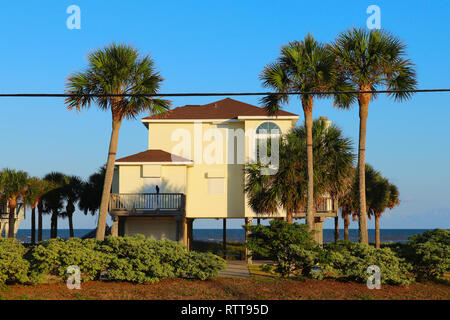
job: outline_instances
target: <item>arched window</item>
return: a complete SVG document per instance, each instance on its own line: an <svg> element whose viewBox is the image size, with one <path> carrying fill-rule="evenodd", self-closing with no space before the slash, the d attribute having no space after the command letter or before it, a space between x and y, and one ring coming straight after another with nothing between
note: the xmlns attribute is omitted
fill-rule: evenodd
<svg viewBox="0 0 450 320"><path fill-rule="evenodd" d="M273 122L264 122L258 126L256 130L255 155L254 159L260 160L264 157L270 157L272 153L272 142L280 138L281 134L281 130L277 124ZM278 149L275 150L278 152Z"/></svg>
<svg viewBox="0 0 450 320"><path fill-rule="evenodd" d="M281 134L281 130L278 125L272 122L265 122L258 126L258 127L256 130L256 134L262 134L269 135L274 134L278 135Z"/></svg>

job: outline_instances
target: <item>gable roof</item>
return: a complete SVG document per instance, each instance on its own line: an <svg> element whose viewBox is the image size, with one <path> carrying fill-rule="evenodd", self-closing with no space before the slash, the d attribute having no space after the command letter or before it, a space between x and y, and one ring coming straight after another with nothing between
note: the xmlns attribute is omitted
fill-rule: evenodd
<svg viewBox="0 0 450 320"><path fill-rule="evenodd" d="M267 117L268 115L264 108L262 108L229 98L203 105L187 105L175 108L163 114L154 115L141 119L144 120L182 120L189 119L187 120L202 119L236 119L239 117ZM298 117L298 115L282 110L281 110L274 116L279 116Z"/></svg>
<svg viewBox="0 0 450 320"><path fill-rule="evenodd" d="M193 162L192 161L176 155L167 152L162 150L156 149L147 150L136 154L121 158L115 161L116 164L143 163L184 163L188 164Z"/></svg>

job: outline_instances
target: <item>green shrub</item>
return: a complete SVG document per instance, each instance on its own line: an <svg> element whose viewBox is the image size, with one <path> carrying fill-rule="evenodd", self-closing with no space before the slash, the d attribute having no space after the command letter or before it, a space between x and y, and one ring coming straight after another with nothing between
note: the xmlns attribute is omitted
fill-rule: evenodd
<svg viewBox="0 0 450 320"><path fill-rule="evenodd" d="M450 231L439 229L429 230L420 235L415 235L409 238L409 241L405 245L396 247L397 252L409 262L413 265L414 271L420 279L439 279L445 274L450 272Z"/></svg>
<svg viewBox="0 0 450 320"><path fill-rule="evenodd" d="M67 268L72 265L79 266L81 273L81 280L85 281L90 280L99 279L100 274L109 264L112 258L111 256L95 249L97 245L95 240L91 239L82 240L77 238L71 238L67 240L57 238L45 241L33 248L30 253L32 266L30 272L33 279L39 279L42 275L49 274L59 276L65 279L71 275L67 273Z"/></svg>
<svg viewBox="0 0 450 320"><path fill-rule="evenodd" d="M24 257L27 251L24 246L13 239L0 239L0 284L9 283L27 283L29 280L28 275L29 263Z"/></svg>
<svg viewBox="0 0 450 320"><path fill-rule="evenodd" d="M132 237L107 237L97 248L112 257L111 261L108 267L108 276L110 280L128 281L141 283L148 282L154 282L160 279L178 277L180 273L178 265L181 264L186 255L186 251L184 246L176 242L168 240L157 241L152 239L147 239L141 235L137 235Z"/></svg>
<svg viewBox="0 0 450 320"><path fill-rule="evenodd" d="M381 272L381 284L405 285L415 280L411 273L412 267L402 259L396 256L394 252L388 248L378 249L369 245L342 241L337 244L331 244L321 251L317 259L318 266L321 268L322 272L313 273L312 276L316 278L321 278L325 277L346 279L358 282L365 283L369 276L366 269L371 265L375 265L379 267Z"/></svg>
<svg viewBox="0 0 450 320"><path fill-rule="evenodd" d="M320 250L307 230L307 225L295 223L291 224L282 220L271 220L269 226L258 225L256 226L246 226L247 230L251 232L249 236L247 245L253 255L257 254L268 258L276 262L276 271L283 276L288 276L296 271L300 271L305 275L309 274L315 258Z"/></svg>
<svg viewBox="0 0 450 320"><path fill-rule="evenodd" d="M184 277L204 280L210 278L217 276L218 272L225 268L225 261L222 259L210 253L187 252L183 245L173 241L167 240L158 241L147 238L141 235L137 235L132 237L108 237L98 246L98 250L108 254L113 257L108 267L108 276L110 280L116 280L142 283L149 282L154 282L164 278Z"/></svg>
<svg viewBox="0 0 450 320"><path fill-rule="evenodd" d="M72 238L68 240L56 239L45 241L32 249L28 255L31 262L30 274L35 281L39 281L43 275L50 274L67 278L67 267L74 264L80 268L82 280L99 280L126 281L139 283L154 282L165 278L184 277L203 280L216 277L219 271L225 268L225 261L210 253L187 252L185 247L177 242L166 240L158 241L146 238L142 234L131 237L106 237L104 241L99 242L93 239L82 240L77 238Z"/></svg>

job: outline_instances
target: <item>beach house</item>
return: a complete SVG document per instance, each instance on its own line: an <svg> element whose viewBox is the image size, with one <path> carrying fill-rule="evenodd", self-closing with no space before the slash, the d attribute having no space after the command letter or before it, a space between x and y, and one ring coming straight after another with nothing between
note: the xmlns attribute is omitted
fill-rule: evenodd
<svg viewBox="0 0 450 320"><path fill-rule="evenodd" d="M9 212L8 203L6 202L2 202L0 199L0 237L5 236L5 238L8 234L9 226ZM14 235L16 235L21 222L25 219L25 207L22 203L18 203L18 205L16 209L15 208L14 221Z"/></svg>
<svg viewBox="0 0 450 320"><path fill-rule="evenodd" d="M157 239L169 239L182 242L189 247L193 236L193 220L198 219L245 219L245 223L250 224L253 219L276 218L285 218L285 212L280 209L277 215L257 214L249 207L244 190L245 179L244 170L245 163L256 160L262 154L269 168L276 170L277 160L274 152L270 153L263 149L266 141L273 141L272 150L279 136L289 131L298 121L298 115L281 110L274 116L268 116L265 109L229 98L203 105L188 105L175 108L162 115L154 115L141 119L148 131L148 149L116 160L112 191L109 211L113 221L112 234L117 235L143 234ZM332 200L325 197L323 203L316 208L316 229L321 231L324 218L333 217L338 213L332 211ZM295 218L305 218L305 212L296 212ZM317 232L317 241L322 242L322 232Z"/></svg>

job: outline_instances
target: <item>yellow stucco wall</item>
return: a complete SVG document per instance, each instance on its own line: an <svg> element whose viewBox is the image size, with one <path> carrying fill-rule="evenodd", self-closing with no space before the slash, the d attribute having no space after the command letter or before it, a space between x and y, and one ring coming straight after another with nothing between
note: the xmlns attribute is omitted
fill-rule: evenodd
<svg viewBox="0 0 450 320"><path fill-rule="evenodd" d="M143 174L145 166L154 167L159 167L161 174L161 184L159 184L161 194L162 193L186 193L186 166L164 165L120 165L118 170L119 188L119 193L140 193L144 192L144 188L145 178Z"/></svg>

